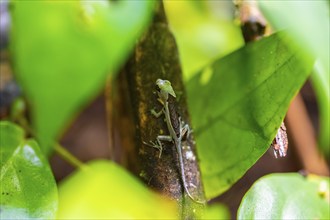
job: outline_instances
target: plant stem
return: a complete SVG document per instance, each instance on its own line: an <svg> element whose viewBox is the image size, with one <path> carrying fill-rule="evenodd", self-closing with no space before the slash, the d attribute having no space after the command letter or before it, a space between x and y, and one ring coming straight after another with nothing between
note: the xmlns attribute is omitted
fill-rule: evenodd
<svg viewBox="0 0 330 220"><path fill-rule="evenodd" d="M55 152L59 154L60 157L69 163L73 166L78 168L83 169L87 166L73 155L66 149L57 142L54 142L54 148ZM33 129L30 127L28 122L25 117L21 115L17 118L17 122L29 133L34 137L36 137L36 135Z"/></svg>
<svg viewBox="0 0 330 220"><path fill-rule="evenodd" d="M309 117L308 116L307 111L300 94L298 94L291 104L287 114L287 121L289 126L289 131L292 135L293 140L297 149L297 153L301 160L304 168L309 172L321 175L329 175L329 170L325 160L318 150L316 141L315 136L315 132Z"/></svg>
<svg viewBox="0 0 330 220"><path fill-rule="evenodd" d="M86 165L69 152L69 151L58 143L55 143L54 145L54 149L56 153L57 153L65 160L73 166L78 168L83 169L87 166Z"/></svg>

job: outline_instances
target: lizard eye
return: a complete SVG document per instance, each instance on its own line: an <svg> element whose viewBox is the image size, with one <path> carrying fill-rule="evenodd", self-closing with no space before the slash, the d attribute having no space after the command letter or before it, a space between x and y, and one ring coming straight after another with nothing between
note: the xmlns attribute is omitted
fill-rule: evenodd
<svg viewBox="0 0 330 220"><path fill-rule="evenodd" d="M156 83L155 88L155 90L158 92L160 92L160 88Z"/></svg>
<svg viewBox="0 0 330 220"><path fill-rule="evenodd" d="M167 80L157 79L156 84L158 86L157 91L164 93L166 93L172 95L173 97L177 97L176 96L171 85L171 82Z"/></svg>
<svg viewBox="0 0 330 220"><path fill-rule="evenodd" d="M157 79L156 82L156 87L157 91L159 91L163 88L165 87L163 86L166 86L168 81L167 80Z"/></svg>
<svg viewBox="0 0 330 220"><path fill-rule="evenodd" d="M157 79L156 84L157 85L159 86L157 87L164 88L169 88L167 87L171 86L171 82L167 80Z"/></svg>
<svg viewBox="0 0 330 220"><path fill-rule="evenodd" d="M164 85L165 84L167 83L165 82L169 82L167 80L157 79L156 81L156 85L158 85L160 87Z"/></svg>

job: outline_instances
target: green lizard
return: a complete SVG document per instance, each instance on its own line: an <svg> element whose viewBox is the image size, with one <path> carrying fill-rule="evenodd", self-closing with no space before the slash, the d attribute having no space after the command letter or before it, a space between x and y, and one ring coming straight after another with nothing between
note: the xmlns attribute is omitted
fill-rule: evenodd
<svg viewBox="0 0 330 220"><path fill-rule="evenodd" d="M159 152L159 157L161 157L163 147L161 141L173 142L176 148L179 160L182 182L185 190L190 198L195 202L204 204L206 202L197 200L192 196L187 188L184 166L182 155L182 140L186 140L190 133L190 129L188 124L184 124L181 120L176 111L175 105L176 99L176 95L172 87L170 82L167 80L157 79L156 84L158 87L159 91L157 91L158 96L158 100L164 107L158 112L151 110L152 114L157 118L161 115L164 114L167 127L170 135L158 135L155 142L150 141L150 144L143 142L145 144L152 147L159 149L160 153Z"/></svg>

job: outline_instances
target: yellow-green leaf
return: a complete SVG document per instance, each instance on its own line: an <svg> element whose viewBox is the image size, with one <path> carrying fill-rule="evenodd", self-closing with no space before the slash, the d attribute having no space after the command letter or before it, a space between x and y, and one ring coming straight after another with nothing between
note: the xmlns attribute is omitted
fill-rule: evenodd
<svg viewBox="0 0 330 220"><path fill-rule="evenodd" d="M33 127L37 134L38 139L43 150L47 153L51 153L53 140L57 139L74 115L98 93L105 86L106 75L115 73L124 61L133 47L136 40L148 23L152 14L154 1L106 1L13 1L11 9L12 21L12 29L10 43L15 74L27 97L31 108Z"/></svg>
<svg viewBox="0 0 330 220"><path fill-rule="evenodd" d="M90 163L88 167L84 170L80 170L69 177L59 186L59 208L58 219L178 219L178 215L175 202L167 200L146 188L144 185L116 164L109 161L95 161Z"/></svg>

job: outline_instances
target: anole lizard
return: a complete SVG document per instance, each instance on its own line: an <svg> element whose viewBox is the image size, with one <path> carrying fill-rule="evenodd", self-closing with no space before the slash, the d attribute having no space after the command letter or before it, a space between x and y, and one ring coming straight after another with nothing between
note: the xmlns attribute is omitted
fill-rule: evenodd
<svg viewBox="0 0 330 220"><path fill-rule="evenodd" d="M175 105L175 101L176 95L172 87L170 82L167 80L157 79L156 84L159 90L157 92L158 96L158 100L164 107L158 112L151 110L152 114L158 118L160 115L164 114L165 118L165 122L166 122L169 133L169 135L158 135L155 142L149 141L153 144L150 144L143 142L145 144L156 148L160 150L159 157L161 157L163 147L161 141L173 142L176 148L179 160L182 182L185 190L190 198L195 202L204 204L206 202L197 200L192 196L187 188L187 185L185 175L184 165L182 155L182 140L184 140L188 137L190 133L190 129L188 124L184 124L181 120L176 111Z"/></svg>

